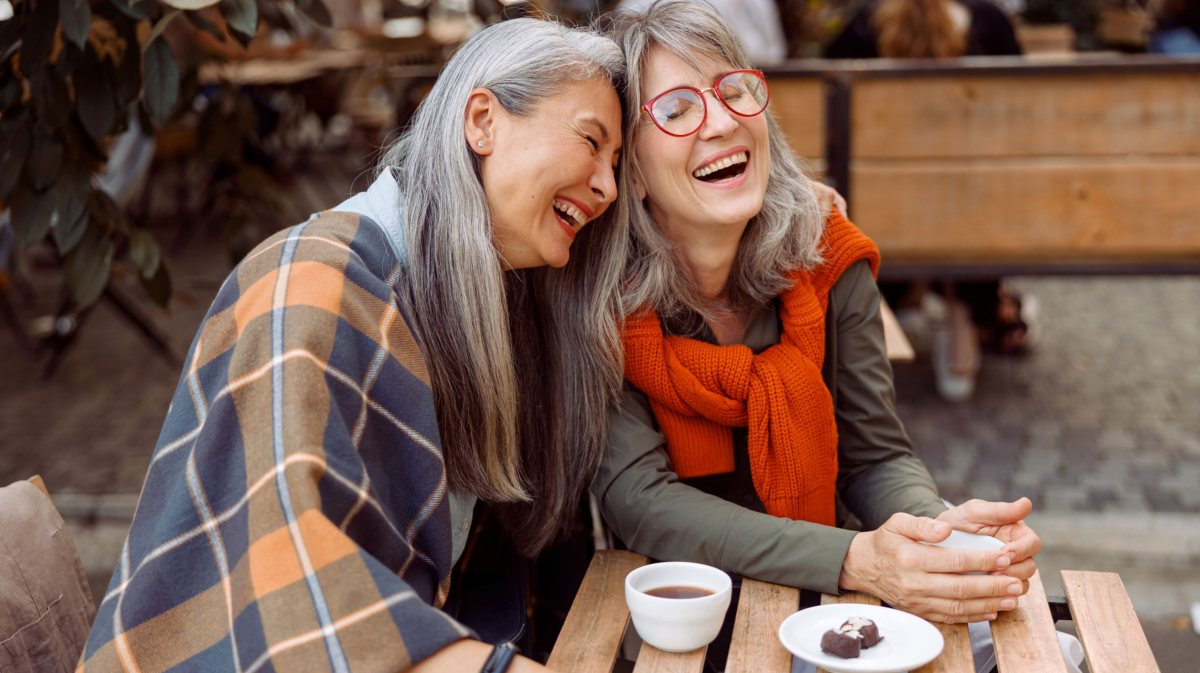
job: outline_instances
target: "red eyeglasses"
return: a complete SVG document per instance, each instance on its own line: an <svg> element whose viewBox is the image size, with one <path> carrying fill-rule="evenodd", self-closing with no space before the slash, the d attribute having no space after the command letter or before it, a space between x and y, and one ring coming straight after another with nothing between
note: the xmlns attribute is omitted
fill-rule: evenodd
<svg viewBox="0 0 1200 673"><path fill-rule="evenodd" d="M707 105L704 93L711 91L714 95L730 112L743 117L750 117L763 113L769 100L769 93L764 74L758 70L735 70L719 76L710 88L678 87L661 93L642 106L642 110L649 114L650 118L661 131L675 137L685 137L698 131L707 120Z"/></svg>

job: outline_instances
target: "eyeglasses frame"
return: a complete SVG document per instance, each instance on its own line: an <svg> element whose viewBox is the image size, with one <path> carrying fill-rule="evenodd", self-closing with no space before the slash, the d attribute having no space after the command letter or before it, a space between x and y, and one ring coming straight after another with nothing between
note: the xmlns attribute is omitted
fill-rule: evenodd
<svg viewBox="0 0 1200 673"><path fill-rule="evenodd" d="M710 91L726 110L740 117L749 118L763 113L770 101L769 85L764 73L760 70L754 69L735 69L717 76L710 87L703 89L699 89L689 86L677 86L662 92L643 104L640 109L648 115L654 126L664 133L673 137L687 137L698 132L707 123L708 104L704 94ZM703 117L695 130L685 134L678 134L668 131L659 124L652 111L653 105L664 96L673 92L681 90L689 90L698 94L703 106ZM733 109L723 98L717 85L723 78L739 73L751 73L757 75L763 83L766 94L762 109L752 114L743 114Z"/></svg>

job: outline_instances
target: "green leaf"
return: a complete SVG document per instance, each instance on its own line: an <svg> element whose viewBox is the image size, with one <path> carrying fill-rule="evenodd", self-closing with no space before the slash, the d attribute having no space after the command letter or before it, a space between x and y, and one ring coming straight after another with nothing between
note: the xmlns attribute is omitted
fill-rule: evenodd
<svg viewBox="0 0 1200 673"><path fill-rule="evenodd" d="M18 183L32 144L31 121L26 113L13 118L0 120L0 201L5 200Z"/></svg>
<svg viewBox="0 0 1200 673"><path fill-rule="evenodd" d="M51 204L44 194L39 195L25 188L18 188L11 196L9 204L11 211L11 223L13 227L17 243L22 246L42 241L49 227L49 214L43 211Z"/></svg>
<svg viewBox="0 0 1200 673"><path fill-rule="evenodd" d="M221 0L220 7L222 15L238 40L244 48L257 33L258 11L256 0Z"/></svg>
<svg viewBox="0 0 1200 673"><path fill-rule="evenodd" d="M76 112L83 127L97 142L102 142L112 129L116 121L119 103L113 83L113 73L109 66L100 61L90 49L87 53L89 58L73 76L76 93Z"/></svg>
<svg viewBox="0 0 1200 673"><path fill-rule="evenodd" d="M96 226L89 226L80 242L64 259L64 275L68 289L79 308L83 308L93 303L99 296L108 282L114 250L113 242Z"/></svg>
<svg viewBox="0 0 1200 673"><path fill-rule="evenodd" d="M32 145L32 150L27 163L26 171L32 187L36 190L44 190L57 179L61 170L63 161L63 146L56 134L42 126L38 126L34 131Z"/></svg>
<svg viewBox="0 0 1200 673"><path fill-rule="evenodd" d="M321 0L296 0L296 6L303 14L316 23L327 28L332 27L333 21L332 17L328 9Z"/></svg>
<svg viewBox="0 0 1200 673"><path fill-rule="evenodd" d="M185 12L184 15L190 23L202 30L223 44L227 39L225 33L213 22L208 19L202 12Z"/></svg>
<svg viewBox="0 0 1200 673"><path fill-rule="evenodd" d="M180 10L176 9L164 14L154 26L146 39L146 41L142 46L143 51L146 51L149 47L162 33L166 28L176 17L180 15Z"/></svg>
<svg viewBox="0 0 1200 673"><path fill-rule="evenodd" d="M110 4L116 8L124 15L136 21L146 20L148 17L146 11L147 4L143 1L129 2L126 0L110 0Z"/></svg>
<svg viewBox="0 0 1200 673"><path fill-rule="evenodd" d="M166 263L164 260L158 267L154 275L149 278L142 276L138 276L144 289L153 301L161 307L166 308L172 293L172 288L170 276Z"/></svg>
<svg viewBox="0 0 1200 673"><path fill-rule="evenodd" d="M179 89L179 70L169 44L164 40L154 40L145 51L143 63L143 80L144 94L148 110L154 122L160 125L168 119L178 99Z"/></svg>
<svg viewBox="0 0 1200 673"><path fill-rule="evenodd" d="M30 78L30 84L35 117L39 123L61 129L67 125L72 111L69 92L65 80L56 73L52 67L38 69Z"/></svg>
<svg viewBox="0 0 1200 673"><path fill-rule="evenodd" d="M90 218L86 210L81 210L80 214L69 224L63 225L61 221L51 228L51 233L60 254L66 254L77 245L88 227Z"/></svg>
<svg viewBox="0 0 1200 673"><path fill-rule="evenodd" d="M173 7L180 10L193 10L200 9L217 4L220 0L162 0L163 4Z"/></svg>
<svg viewBox="0 0 1200 673"><path fill-rule="evenodd" d="M24 28L20 62L22 71L28 75L33 73L47 63L53 44L55 31L58 23L57 10L57 4L53 2L38 2Z"/></svg>
<svg viewBox="0 0 1200 673"><path fill-rule="evenodd" d="M91 9L88 0L59 0L59 10L64 36L79 48L83 48L90 30L91 20Z"/></svg>
<svg viewBox="0 0 1200 673"><path fill-rule="evenodd" d="M41 193L18 189L12 199L12 226L17 235L17 243L24 246L33 245L45 238L48 231L54 229L55 242L74 245L78 238L77 232L73 228L82 213L87 194L79 179L65 178L57 182L47 190Z"/></svg>
<svg viewBox="0 0 1200 673"><path fill-rule="evenodd" d="M160 249L152 235L144 229L137 229L130 240L130 259L140 272L143 279L151 279L158 271L161 259Z"/></svg>

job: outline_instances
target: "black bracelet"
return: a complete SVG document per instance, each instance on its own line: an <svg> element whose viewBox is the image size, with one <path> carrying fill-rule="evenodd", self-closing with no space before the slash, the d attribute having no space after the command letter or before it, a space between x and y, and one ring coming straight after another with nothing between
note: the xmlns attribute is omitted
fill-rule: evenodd
<svg viewBox="0 0 1200 673"><path fill-rule="evenodd" d="M510 642L506 642L495 646L491 654L481 669L481 673L504 673L509 667L515 656L519 653L519 648Z"/></svg>

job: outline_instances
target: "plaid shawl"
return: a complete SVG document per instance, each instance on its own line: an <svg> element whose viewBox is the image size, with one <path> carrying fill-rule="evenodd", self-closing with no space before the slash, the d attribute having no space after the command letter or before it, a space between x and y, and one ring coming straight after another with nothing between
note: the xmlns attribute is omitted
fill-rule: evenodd
<svg viewBox="0 0 1200 673"><path fill-rule="evenodd" d="M392 286L401 269L383 230L363 216L328 211L264 241L235 269L220 291L194 341L150 465L132 527L79 665L84 671L399 671L471 633L438 610L448 593L452 553L447 486L426 362L396 303Z"/></svg>

